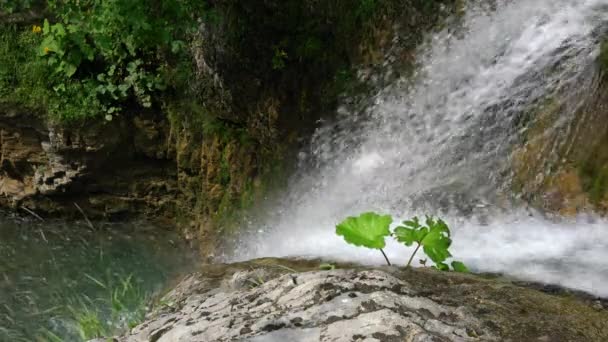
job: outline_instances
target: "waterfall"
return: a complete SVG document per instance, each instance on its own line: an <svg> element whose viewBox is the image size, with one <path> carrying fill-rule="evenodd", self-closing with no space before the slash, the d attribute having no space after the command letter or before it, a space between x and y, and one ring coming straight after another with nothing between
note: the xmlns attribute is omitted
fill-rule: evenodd
<svg viewBox="0 0 608 342"><path fill-rule="evenodd" d="M285 194L262 222L252 223L252 232L242 237L237 250L227 258L235 260L266 256L293 256L318 257L378 264L384 262L379 252L350 246L334 233L335 224L347 216L373 210L404 218L416 215L441 214L453 230L453 255L477 272L500 272L524 279L562 285L608 297L608 222L590 215L552 220L527 208L510 193L509 159L514 145L520 141L520 113L551 96L565 104L576 103L579 96L594 84L593 76L603 27L608 19L608 0L515 0L501 2L490 10L481 4L470 4L458 28L449 27L432 35L417 53L419 64L414 75L395 80L372 95L364 108L343 107L338 110L337 119L320 127L313 138L309 151L302 152L302 172L295 177ZM386 252L395 263L404 263L411 250L390 242ZM565 130L574 115L565 110L550 130ZM387 55L386 73L394 73Z"/></svg>

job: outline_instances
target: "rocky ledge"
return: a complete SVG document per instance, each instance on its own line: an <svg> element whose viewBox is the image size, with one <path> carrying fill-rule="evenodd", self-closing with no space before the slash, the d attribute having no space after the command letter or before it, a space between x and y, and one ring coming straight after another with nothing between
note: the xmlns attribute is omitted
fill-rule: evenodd
<svg viewBox="0 0 608 342"><path fill-rule="evenodd" d="M149 315L146 321L124 336L114 337L114 341L240 341L263 342L298 341L556 341L608 341L608 312L600 302L576 296L566 291L550 294L530 288L518 286L505 279L435 271L430 269L370 268L348 265L330 270L319 270L319 262L270 259L263 259L240 264L204 266L200 272L187 277L161 301L165 304Z"/></svg>

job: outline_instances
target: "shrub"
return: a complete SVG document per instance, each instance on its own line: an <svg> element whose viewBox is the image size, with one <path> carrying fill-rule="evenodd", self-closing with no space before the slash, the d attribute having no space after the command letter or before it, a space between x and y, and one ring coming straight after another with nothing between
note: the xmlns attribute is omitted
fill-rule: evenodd
<svg viewBox="0 0 608 342"><path fill-rule="evenodd" d="M197 28L193 15L201 2L173 0L154 1L138 0L125 1L121 0L53 0L48 3L49 10L57 19L44 21L41 31L43 38L38 50L38 55L45 60L50 69L49 83L57 98L66 99L57 102L55 108L49 108L63 119L83 118L102 115L109 121L126 107L135 105L148 108L153 106L157 94L168 86L167 69L175 66L185 55L185 38Z"/></svg>

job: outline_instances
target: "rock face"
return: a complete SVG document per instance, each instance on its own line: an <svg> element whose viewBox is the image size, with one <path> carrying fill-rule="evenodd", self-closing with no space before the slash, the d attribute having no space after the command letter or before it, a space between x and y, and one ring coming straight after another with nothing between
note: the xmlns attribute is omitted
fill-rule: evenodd
<svg viewBox="0 0 608 342"><path fill-rule="evenodd" d="M68 127L54 124L37 116L22 112L0 108L0 205L14 208L27 208L45 215L63 215L70 213L79 215L75 202L91 217L103 217L111 219L135 212L145 215L165 213L174 207L176 188L174 165L168 156L169 151L166 145L167 126L154 120L137 117L127 120Z"/></svg>
<svg viewBox="0 0 608 342"><path fill-rule="evenodd" d="M608 79L605 75L605 66L590 65L579 77L580 80L570 102L561 102L555 97L550 97L544 102L522 114L527 126L522 138L522 144L514 149L511 160L513 172L513 190L518 193L529 203L536 207L565 216L573 216L581 212L608 213L608 114ZM608 54L607 48L603 54Z"/></svg>
<svg viewBox="0 0 608 342"><path fill-rule="evenodd" d="M168 304L150 315L146 321L115 341L247 341L258 342L291 341L602 341L608 340L608 311L570 296L549 295L535 290L516 286L504 280L483 279L475 276L424 270L403 270L395 268L369 269L358 267L321 271L315 262L264 259L241 264L205 266L200 273L189 276L162 300Z"/></svg>

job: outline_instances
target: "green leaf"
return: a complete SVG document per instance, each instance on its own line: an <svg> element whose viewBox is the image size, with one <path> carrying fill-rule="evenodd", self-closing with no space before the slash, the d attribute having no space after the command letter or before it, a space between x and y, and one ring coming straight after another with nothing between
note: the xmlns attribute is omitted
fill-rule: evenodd
<svg viewBox="0 0 608 342"><path fill-rule="evenodd" d="M440 262L436 264L435 268L442 271L449 271L449 266L447 264Z"/></svg>
<svg viewBox="0 0 608 342"><path fill-rule="evenodd" d="M171 42L171 52L174 53L174 54L179 52L185 44L184 43L184 42L177 40Z"/></svg>
<svg viewBox="0 0 608 342"><path fill-rule="evenodd" d="M319 269L324 270L333 270L337 267L333 264L324 263L324 264L319 265Z"/></svg>
<svg viewBox="0 0 608 342"><path fill-rule="evenodd" d="M48 20L46 19L45 18L43 25L43 33L46 35L50 33L50 25Z"/></svg>
<svg viewBox="0 0 608 342"><path fill-rule="evenodd" d="M48 36L43 39L43 40L40 45L39 56L44 56L48 54L50 52L57 52L59 49L59 45L58 43L53 36Z"/></svg>
<svg viewBox="0 0 608 342"><path fill-rule="evenodd" d="M428 228L422 226L419 222L418 217L415 217L410 220L404 221L402 226L397 227L394 232L395 237L398 241L403 243L407 246L410 246L414 243L421 243L421 242L429 232Z"/></svg>
<svg viewBox="0 0 608 342"><path fill-rule="evenodd" d="M58 23L51 26L51 31L58 37L65 37L66 35L66 31L64 25L60 23Z"/></svg>
<svg viewBox="0 0 608 342"><path fill-rule="evenodd" d="M404 226L411 228L416 230L422 227L420 223L419 222L419 218L417 217L415 217L410 220L408 220L403 222Z"/></svg>
<svg viewBox="0 0 608 342"><path fill-rule="evenodd" d="M397 241L404 243L407 247L416 243L422 246L425 253L435 264L441 263L451 256L448 250L451 244L450 233L449 229L446 223L440 219L435 219L431 216L427 216L425 222L426 226L421 225L417 216L410 220L403 222L403 226L395 228L394 235Z"/></svg>
<svg viewBox="0 0 608 342"><path fill-rule="evenodd" d="M454 271L457 272L464 273L468 273L470 272L468 268L465 265L465 264L459 261L453 261L451 264Z"/></svg>
<svg viewBox="0 0 608 342"><path fill-rule="evenodd" d="M420 243L428 233L428 228L421 228L418 230L404 227L400 226L395 229L394 234L395 238L400 242L404 243L406 246L410 246L414 243Z"/></svg>
<svg viewBox="0 0 608 342"><path fill-rule="evenodd" d="M67 63L64 63L63 67L62 67L66 76L69 78L74 75L77 70L77 66L73 64L69 63L65 62Z"/></svg>
<svg viewBox="0 0 608 342"><path fill-rule="evenodd" d="M364 213L357 217L349 217L345 220L336 226L336 231L337 235L343 236L347 243L373 249L380 249L385 247L385 237L391 234L389 228L393 220L390 215L381 215L371 212Z"/></svg>
<svg viewBox="0 0 608 342"><path fill-rule="evenodd" d="M415 229L411 229L400 226L400 227L395 228L394 233L393 233L397 241L404 243L407 246L411 246L413 243L418 241L417 236L417 232Z"/></svg>
<svg viewBox="0 0 608 342"><path fill-rule="evenodd" d="M430 232L427 234L421 242L423 249L425 253L432 261L436 263L444 261L451 256L448 250L451 244L451 240L449 237L449 233L446 234L446 232L436 228L435 229L431 228Z"/></svg>

